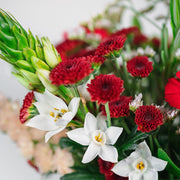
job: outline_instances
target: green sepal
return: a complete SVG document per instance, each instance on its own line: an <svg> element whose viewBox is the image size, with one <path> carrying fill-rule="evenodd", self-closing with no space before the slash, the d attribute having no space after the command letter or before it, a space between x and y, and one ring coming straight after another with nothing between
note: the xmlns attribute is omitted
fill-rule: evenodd
<svg viewBox="0 0 180 180"><path fill-rule="evenodd" d="M17 59L24 59L22 51L16 50L10 48L5 44L1 42L0 43L0 49L11 56Z"/></svg>
<svg viewBox="0 0 180 180"><path fill-rule="evenodd" d="M42 39L41 37L42 45L43 43L43 48L45 59L48 65L52 68L54 68L61 60L58 58L61 56L58 57L54 47L53 46L48 38L43 37Z"/></svg>
<svg viewBox="0 0 180 180"><path fill-rule="evenodd" d="M13 49L17 49L17 44L15 38L6 34L2 31L0 29L0 40L4 42L4 43L8 45L8 47L12 48Z"/></svg>
<svg viewBox="0 0 180 180"><path fill-rule="evenodd" d="M27 31L29 32L28 37L29 45L31 49L35 50L35 39L31 31L29 30Z"/></svg>
<svg viewBox="0 0 180 180"><path fill-rule="evenodd" d="M31 72L35 72L35 70L30 63L24 60L18 60L16 64L17 66L23 69Z"/></svg>
<svg viewBox="0 0 180 180"><path fill-rule="evenodd" d="M170 173L171 173L175 176L180 178L180 168L177 167L167 154L163 149L159 148L158 149L158 158L162 159L163 160L168 162L167 167L166 165L166 170Z"/></svg>
<svg viewBox="0 0 180 180"><path fill-rule="evenodd" d="M18 42L18 48L19 50L23 50L23 49L28 47L28 45L29 47L28 42L25 36L21 33L20 34L21 29L17 29L19 28L17 26L13 26L12 30Z"/></svg>
<svg viewBox="0 0 180 180"><path fill-rule="evenodd" d="M5 23L6 21L9 26L11 30L14 25L14 23L12 19L9 15L9 14L5 12L5 11L0 8L0 15L2 18L3 16Z"/></svg>
<svg viewBox="0 0 180 180"><path fill-rule="evenodd" d="M12 73L16 78L20 84L21 84L26 88L30 90L33 90L35 88L30 84L31 83L24 78L24 77L19 74L12 72Z"/></svg>
<svg viewBox="0 0 180 180"><path fill-rule="evenodd" d="M44 55L42 46L38 37L36 35L36 39L35 42L36 40L35 44L35 48L37 55L37 57L43 60L44 60Z"/></svg>
<svg viewBox="0 0 180 180"><path fill-rule="evenodd" d="M25 57L27 61L31 62L31 57L34 56L36 57L36 55L35 51L27 47L28 48L24 48L23 50L23 54Z"/></svg>
<svg viewBox="0 0 180 180"><path fill-rule="evenodd" d="M40 59L36 57L32 56L31 58L31 62L34 68L37 69L44 69L49 70L49 66L43 61Z"/></svg>
<svg viewBox="0 0 180 180"><path fill-rule="evenodd" d="M29 83L40 84L40 81L37 75L31 72L21 69L19 71L26 80L27 78L27 81L31 82Z"/></svg>
<svg viewBox="0 0 180 180"><path fill-rule="evenodd" d="M12 34L8 25L9 24L2 22L1 24L1 18L0 16L0 21L1 27L0 25L0 30L4 33L11 36Z"/></svg>

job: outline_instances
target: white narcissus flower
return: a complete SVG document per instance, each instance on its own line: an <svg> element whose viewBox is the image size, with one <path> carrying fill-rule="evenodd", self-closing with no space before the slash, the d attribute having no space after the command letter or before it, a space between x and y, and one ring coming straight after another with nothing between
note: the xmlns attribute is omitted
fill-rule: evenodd
<svg viewBox="0 0 180 180"><path fill-rule="evenodd" d="M158 180L158 175L157 171L163 171L167 164L167 162L165 161L152 156L149 148L145 141L141 143L140 143L137 148L134 152L130 154L130 156L123 160L122 160L115 165L112 169L113 172L118 175L124 177L129 177L129 180Z"/></svg>
<svg viewBox="0 0 180 180"><path fill-rule="evenodd" d="M155 55L155 51L152 49L154 48L152 48L148 46L147 46L144 51L145 55L152 57Z"/></svg>
<svg viewBox="0 0 180 180"><path fill-rule="evenodd" d="M54 135L58 133L63 130L72 119L73 119L77 112L79 106L80 98L74 97L71 101L68 106L66 104L62 99L52 94L46 90L44 94L35 93L35 97L37 101L38 102L33 103L36 107L40 114L36 116L29 120L26 124L26 126L36 128L41 130L48 131L45 136L45 140L46 142Z"/></svg>
<svg viewBox="0 0 180 180"><path fill-rule="evenodd" d="M113 162L113 163L117 162L118 158L118 154L117 149L113 146L119 137L123 130L123 128L111 126L112 127L107 128L106 123L104 117L100 115L96 118L91 113L87 113L86 117L85 118L84 128L79 128L71 131L67 133L68 137L74 141L80 144L88 147L83 157L82 161L83 163L87 163L91 161L98 155L105 161Z"/></svg>

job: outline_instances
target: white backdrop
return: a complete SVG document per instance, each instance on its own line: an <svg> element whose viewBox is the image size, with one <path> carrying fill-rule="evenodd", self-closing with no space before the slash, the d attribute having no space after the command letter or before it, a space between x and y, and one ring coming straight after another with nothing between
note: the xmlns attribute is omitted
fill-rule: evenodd
<svg viewBox="0 0 180 180"><path fill-rule="evenodd" d="M33 33L39 36L48 36L53 43L57 43L61 38L62 33L66 30L69 30L75 27L77 27L80 22L88 20L93 16L102 11L108 2L113 2L113 0L0 0L0 8L5 10L11 12L22 25L26 29L30 28ZM0 133L0 180L9 180L13 179L18 180L39 180L41 179L40 175L27 165L25 159L21 156L16 147L16 146L7 136ZM0 92L2 92L7 96L12 99L18 99L22 102L27 90L20 85L13 77L10 72L10 68L6 62L0 61ZM149 28L149 24L145 21L145 29L147 33L158 33L158 30L155 28ZM134 0L136 6L144 6L143 0ZM165 12L165 7L161 5L157 7L156 6L157 12L161 11L161 13ZM129 18L129 15L126 15L123 20L124 24L126 24ZM58 176L53 178L59 180Z"/></svg>

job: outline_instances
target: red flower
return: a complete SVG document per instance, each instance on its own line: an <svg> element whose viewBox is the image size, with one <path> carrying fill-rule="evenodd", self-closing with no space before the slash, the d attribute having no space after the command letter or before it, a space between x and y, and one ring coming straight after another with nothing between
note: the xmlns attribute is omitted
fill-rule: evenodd
<svg viewBox="0 0 180 180"><path fill-rule="evenodd" d="M147 106L149 105L145 106L141 106L136 110L135 115L135 122L138 126L138 130L142 131L143 132L149 132L156 129L158 126L163 124L163 116L160 110L154 106L152 105Z"/></svg>
<svg viewBox="0 0 180 180"><path fill-rule="evenodd" d="M133 40L133 44L136 46L139 46L148 42L148 38L144 35L143 34L139 34L135 36Z"/></svg>
<svg viewBox="0 0 180 180"><path fill-rule="evenodd" d="M33 112L35 112L35 108L36 109L34 105L31 103L35 102L34 92L33 94L33 92L29 92L25 97L25 99L23 101L23 105L21 109L20 110L20 116L19 116L21 124L22 123L24 123L29 119L35 116L36 114L33 115Z"/></svg>
<svg viewBox="0 0 180 180"><path fill-rule="evenodd" d="M81 40L72 40L66 39L66 40L56 46L57 51L60 53L61 57L63 60L72 56L76 53L79 52L80 49L86 47L87 45L87 43Z"/></svg>
<svg viewBox="0 0 180 180"><path fill-rule="evenodd" d="M111 117L116 118L125 116L129 116L129 104L133 98L131 97L124 96L120 96L118 100L110 102L109 104L110 114ZM102 105L102 110L104 114L106 114L105 109L104 105L103 107Z"/></svg>
<svg viewBox="0 0 180 180"><path fill-rule="evenodd" d="M127 62L127 71L134 77L138 77L136 76L143 77L147 77L153 69L152 64L152 62L149 62L148 57L144 56L137 56Z"/></svg>
<svg viewBox="0 0 180 180"><path fill-rule="evenodd" d="M113 37L104 42L103 42L97 47L96 52L95 54L99 56L108 56L112 54L115 56L118 56L119 54L119 52L123 46L126 40L126 37L124 36L117 36Z"/></svg>
<svg viewBox="0 0 180 180"><path fill-rule="evenodd" d="M52 82L52 84L58 85L58 86L63 84L65 85L74 84L81 80L85 77L89 75L93 70L92 68L91 70L91 64L88 62L87 62L85 57L78 57L80 58L75 58L71 60L66 60L60 63L51 71L50 75L50 79Z"/></svg>
<svg viewBox="0 0 180 180"><path fill-rule="evenodd" d="M105 161L100 158L98 159L99 169L100 173L106 175L111 175L114 173L110 170L113 168L114 165L115 164L107 161Z"/></svg>
<svg viewBox="0 0 180 180"><path fill-rule="evenodd" d="M171 78L167 80L169 81L168 82L165 87L165 98L166 102L168 102L170 106L174 107L178 109L180 109L180 80L176 78ZM179 78L179 74L180 70L176 76Z"/></svg>
<svg viewBox="0 0 180 180"><path fill-rule="evenodd" d="M122 35L126 35L127 36L132 34L136 35L134 34L140 34L140 31L138 27L136 26L131 26L133 27L125 28L116 32L111 35L112 37Z"/></svg>
<svg viewBox="0 0 180 180"><path fill-rule="evenodd" d="M123 88L123 80L122 80L114 75L104 75L103 74L96 76L95 79L91 80L91 83L86 86L88 86L88 90L91 96L91 100L94 101L98 101L98 104L102 103L103 104L104 104L111 101L117 100L124 89Z"/></svg>

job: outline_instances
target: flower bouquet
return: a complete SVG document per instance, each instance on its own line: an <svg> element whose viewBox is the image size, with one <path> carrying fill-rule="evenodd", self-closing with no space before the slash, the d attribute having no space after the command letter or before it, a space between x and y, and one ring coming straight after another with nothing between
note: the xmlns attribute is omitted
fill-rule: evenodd
<svg viewBox="0 0 180 180"><path fill-rule="evenodd" d="M131 1L118 0L109 6L103 14L96 17L90 22L81 24L78 31L65 34L64 41L59 44L55 48L47 37L39 38L33 35L31 31L26 31L14 17L1 9L0 14L0 58L13 65L13 74L21 84L31 91L25 97L19 116L20 121L24 129L34 128L44 131L46 145L41 139L31 139L31 147L36 147L40 154L44 153L50 165L64 161L60 165L71 169L59 173L64 174L60 180L114 180L118 179L141 180L165 179L174 180L180 179L180 156L179 152L180 144L180 123L178 115L180 107L180 73L179 69L180 49L180 0L161 1L169 6L169 12L167 16L161 17L165 24L161 27L145 15L160 1L151 1L151 5L141 11L134 9ZM148 37L143 33L140 17L147 20L161 32L161 37ZM127 28L119 28L125 9L129 9L135 13L132 26ZM32 154L28 156L30 164L43 173L50 173L59 172L57 166L43 171L38 163L38 158ZM171 23L172 37L166 26L169 19ZM52 142L54 136L58 136L56 143ZM49 151L54 158L54 162L49 156ZM47 161L41 161L43 166ZM21 136L23 131L19 131Z"/></svg>

